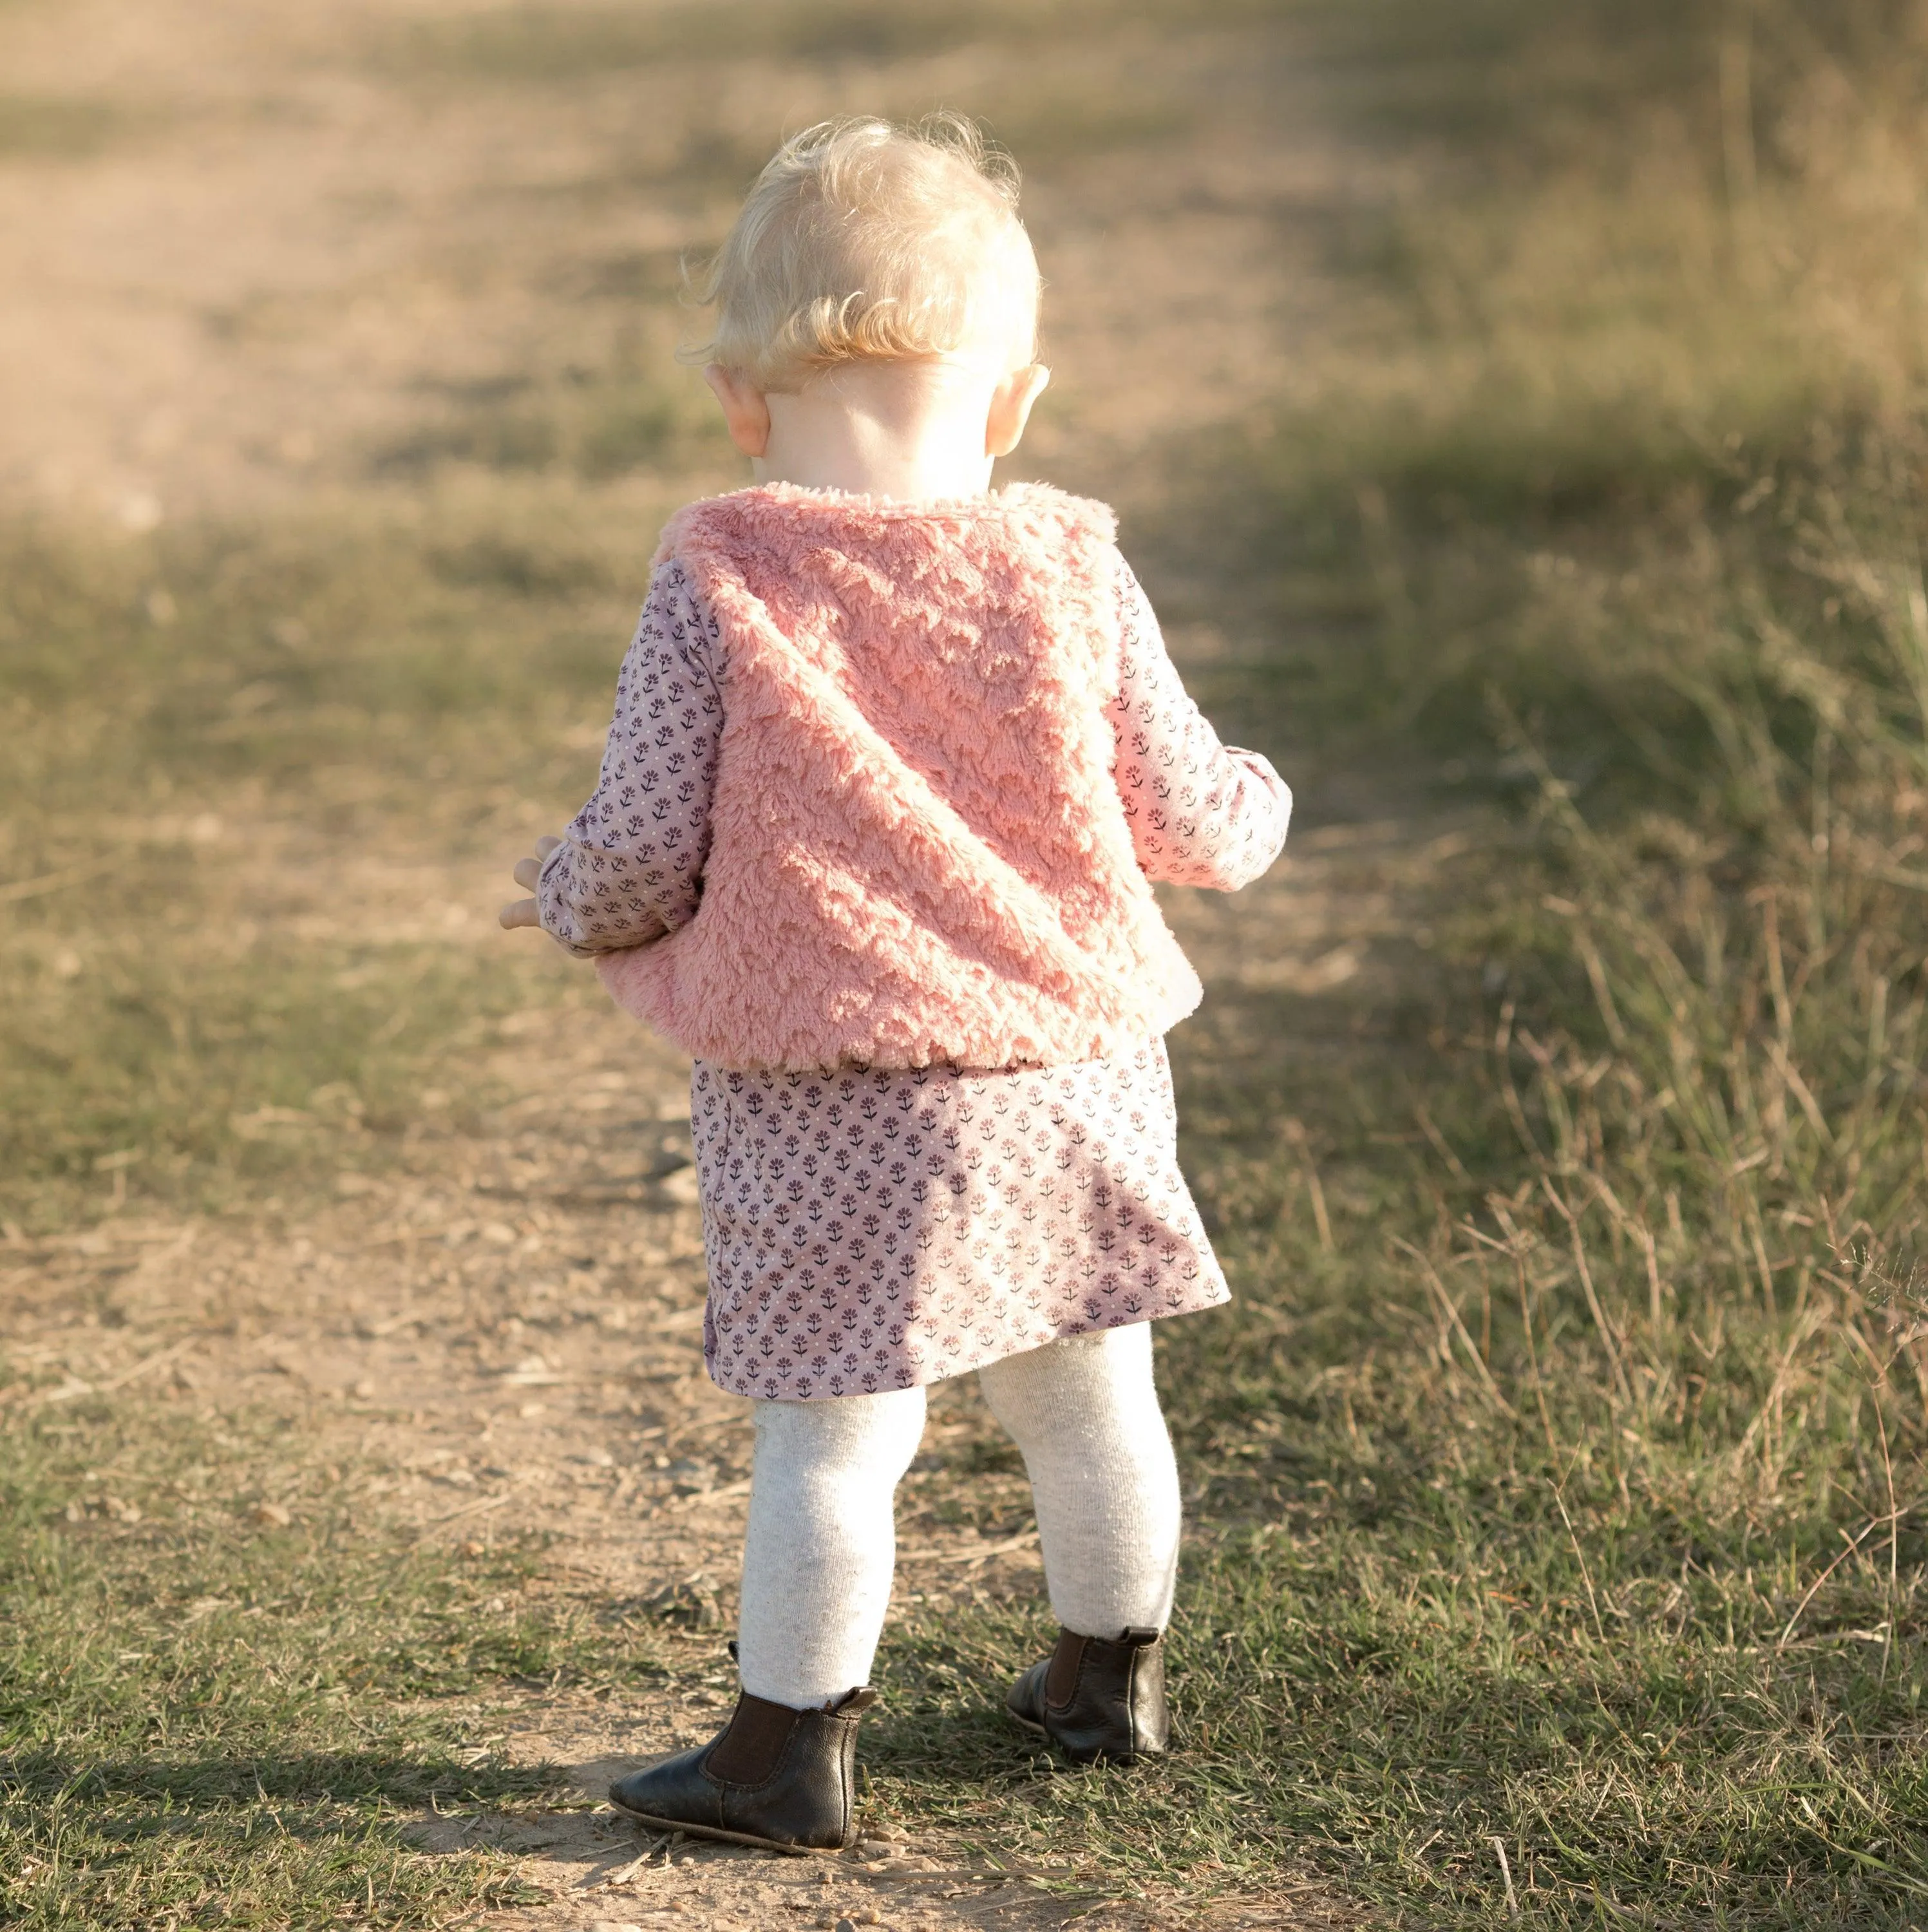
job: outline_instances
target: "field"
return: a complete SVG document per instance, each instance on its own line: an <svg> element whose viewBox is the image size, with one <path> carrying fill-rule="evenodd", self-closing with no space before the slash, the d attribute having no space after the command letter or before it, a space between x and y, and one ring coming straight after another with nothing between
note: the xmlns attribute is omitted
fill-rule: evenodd
<svg viewBox="0 0 1928 1932"><path fill-rule="evenodd" d="M441 0L6 4L0 21L0 1921L28 1928L712 1926L1910 1928L1928 1919L1928 588L1924 588L1928 24L1903 0ZM946 1388L901 1502L899 1588L862 1750L871 1850L827 1865L635 1839L598 1804L610 1770L709 1734L725 1702L748 1426L702 1376L683 1069L550 947L493 926L511 860L585 796L655 530L676 503L739 478L679 340L679 257L712 244L775 139L824 112L978 112L1024 164L1056 376L1019 470L1111 499L1195 692L1227 737L1273 755L1300 797L1287 860L1240 898L1168 897L1208 998L1174 1040L1186 1162L1238 1298L1159 1337L1191 1524L1172 1656L1182 1748L1155 1773L1054 1770L997 1716L1003 1685L1049 1634L1020 1467L970 1387Z"/></svg>

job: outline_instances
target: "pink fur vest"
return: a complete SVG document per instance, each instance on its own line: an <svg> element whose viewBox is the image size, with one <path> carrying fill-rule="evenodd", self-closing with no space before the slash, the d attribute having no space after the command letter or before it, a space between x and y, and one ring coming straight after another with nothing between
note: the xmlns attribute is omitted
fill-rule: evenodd
<svg viewBox="0 0 1928 1932"><path fill-rule="evenodd" d="M947 1061L984 1068L1098 1058L1167 1029L1196 1007L1201 992L1141 872L1112 775L1120 633L1119 566L1110 511L1042 485L1015 485L988 499L922 506L766 485L694 503L670 521L656 558L679 562L720 626L724 712L700 909L688 924L658 942L603 957L598 970L617 1002L696 1055L729 1067L805 1070L853 1062L898 1070Z"/></svg>

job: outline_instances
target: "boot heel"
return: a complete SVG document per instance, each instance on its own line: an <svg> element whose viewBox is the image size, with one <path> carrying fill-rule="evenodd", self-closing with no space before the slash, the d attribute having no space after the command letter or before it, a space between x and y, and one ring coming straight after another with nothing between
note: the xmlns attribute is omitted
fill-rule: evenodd
<svg viewBox="0 0 1928 1932"><path fill-rule="evenodd" d="M1013 1686L1006 1699L1006 1711L1018 1723L1051 1738L1074 1762L1108 1762L1127 1764L1165 1752L1170 1742L1162 1634L1153 1630L1126 1630L1115 1640L1087 1636L1065 1629L1051 1655L1030 1668Z"/></svg>
<svg viewBox="0 0 1928 1932"><path fill-rule="evenodd" d="M742 1693L730 1721L709 1743L622 1778L609 1787L611 1804L646 1826L781 1852L799 1853L843 1850L856 1838L855 1748L860 1714L874 1701L874 1692L862 1687L820 1708L799 1710Z"/></svg>

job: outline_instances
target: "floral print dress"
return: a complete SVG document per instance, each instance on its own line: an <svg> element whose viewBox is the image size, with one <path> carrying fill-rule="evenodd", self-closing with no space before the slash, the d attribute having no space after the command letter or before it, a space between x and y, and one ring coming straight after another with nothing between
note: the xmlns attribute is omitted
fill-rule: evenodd
<svg viewBox="0 0 1928 1932"><path fill-rule="evenodd" d="M709 1280L704 1345L710 1375L726 1390L763 1400L815 1400L928 1384L1063 1337L1219 1305L1229 1294L1178 1165L1171 1076L1162 1041L1149 1038L1130 1054L1061 1066L769 1072L694 1063L691 1108ZM688 922L697 910L729 674L718 626L673 560L658 568L618 681L615 716L595 792L542 867L538 892L544 927L581 956L649 942ZM1115 775L1141 865L1153 880L1232 890L1258 877L1278 855L1290 812L1290 792L1262 756L1223 746L1184 692L1142 590L1124 577L1120 682L1111 712L1118 752Z"/></svg>

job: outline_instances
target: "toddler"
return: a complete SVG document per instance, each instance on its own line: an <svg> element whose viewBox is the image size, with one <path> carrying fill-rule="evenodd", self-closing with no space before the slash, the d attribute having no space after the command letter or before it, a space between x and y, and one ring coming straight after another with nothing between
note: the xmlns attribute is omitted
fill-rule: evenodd
<svg viewBox="0 0 1928 1932"><path fill-rule="evenodd" d="M1153 1387L1150 1322L1225 1302L1228 1293L1179 1169L1165 1032L1196 1006L1201 986L1159 914L1150 880L1235 890L1265 872L1284 841L1290 794L1264 758L1222 746L1184 693L1104 507L1036 484L990 489L993 460L1015 448L1048 373L1035 358L1039 281L1009 169L962 120L937 116L910 129L865 118L823 124L787 142L763 171L708 276L716 323L706 376L757 483L683 509L662 536L595 795L568 830L515 868L534 895L503 911L595 963L616 1000L693 1054L692 1117L709 1279L704 1352L713 1379L754 1403L755 1450L742 1588L739 1702L714 1741L619 1780L613 1802L649 1825L794 1852L851 1841L855 1734L892 1582L894 1491L920 1442L928 1384L970 1370L1026 1461L1059 1640L1008 1693L1009 1712L1078 1762L1143 1759L1168 1743L1161 1637L1171 1612L1180 1528L1178 1477Z"/></svg>

